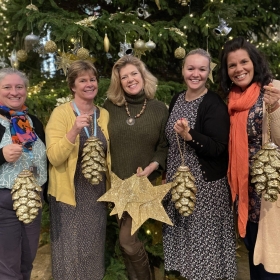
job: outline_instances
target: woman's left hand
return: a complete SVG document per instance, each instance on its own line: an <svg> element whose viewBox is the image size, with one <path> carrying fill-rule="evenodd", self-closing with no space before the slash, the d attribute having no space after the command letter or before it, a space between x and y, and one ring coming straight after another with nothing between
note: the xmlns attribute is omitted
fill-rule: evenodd
<svg viewBox="0 0 280 280"><path fill-rule="evenodd" d="M265 91L264 94L264 100L267 105L271 105L271 111L275 111L280 105L279 105L278 101L280 98L280 90L276 89L278 88L273 87L273 85L271 82L268 86L264 86Z"/></svg>
<svg viewBox="0 0 280 280"><path fill-rule="evenodd" d="M146 176L147 177L154 171L158 169L158 163L154 162L151 162L143 171L141 167L138 167L137 169L137 173L136 173L138 177L142 176Z"/></svg>
<svg viewBox="0 0 280 280"><path fill-rule="evenodd" d="M184 140L188 141L192 140L192 136L189 134L190 126L189 128L187 119L183 118L181 118L175 122L174 128L175 132L179 134Z"/></svg>

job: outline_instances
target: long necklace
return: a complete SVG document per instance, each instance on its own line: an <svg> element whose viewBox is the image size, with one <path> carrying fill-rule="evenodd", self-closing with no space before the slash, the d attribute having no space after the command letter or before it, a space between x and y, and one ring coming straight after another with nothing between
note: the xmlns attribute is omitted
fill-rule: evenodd
<svg viewBox="0 0 280 280"><path fill-rule="evenodd" d="M127 120L126 121L127 124L130 125L134 125L135 123L135 119L140 117L144 112L146 107L147 102L147 98L146 100L145 98L144 103L140 112L133 117L132 118L130 112L128 108L128 104L126 100L125 101L125 109L128 116Z"/></svg>

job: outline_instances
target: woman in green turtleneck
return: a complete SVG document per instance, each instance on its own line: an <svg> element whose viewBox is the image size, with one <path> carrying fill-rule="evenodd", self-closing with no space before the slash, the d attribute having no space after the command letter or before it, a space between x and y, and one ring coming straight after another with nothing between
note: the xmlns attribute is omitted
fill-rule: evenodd
<svg viewBox="0 0 280 280"><path fill-rule="evenodd" d="M167 152L167 144L164 131L168 116L168 109L164 103L154 99L157 86L157 80L147 69L144 63L139 59L133 56L125 55L116 62L112 70L111 83L107 92L107 99L103 107L109 111L110 117L108 128L110 139L112 170L117 176L123 180L128 178L136 173L140 176L147 176L150 181L154 181L161 173L165 168ZM151 279L148 257L142 244L137 237L137 232L131 236L132 219L126 211L119 223L120 227L120 234L119 239L129 277L129 279L143 279L147 280ZM139 166L142 171L139 171Z"/></svg>

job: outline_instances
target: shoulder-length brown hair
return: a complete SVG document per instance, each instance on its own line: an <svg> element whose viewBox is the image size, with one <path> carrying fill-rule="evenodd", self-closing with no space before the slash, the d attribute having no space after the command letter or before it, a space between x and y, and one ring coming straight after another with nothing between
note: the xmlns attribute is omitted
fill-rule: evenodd
<svg viewBox="0 0 280 280"><path fill-rule="evenodd" d="M107 91L107 98L115 104L119 106L123 105L125 101L124 91L121 85L120 75L119 73L122 68L129 64L133 65L137 68L141 75L143 79L144 85L144 91L147 99L153 99L155 95L157 87L157 78L148 70L146 66L141 60L134 56L129 55L125 55L118 60L114 65L112 69L112 72L110 85Z"/></svg>

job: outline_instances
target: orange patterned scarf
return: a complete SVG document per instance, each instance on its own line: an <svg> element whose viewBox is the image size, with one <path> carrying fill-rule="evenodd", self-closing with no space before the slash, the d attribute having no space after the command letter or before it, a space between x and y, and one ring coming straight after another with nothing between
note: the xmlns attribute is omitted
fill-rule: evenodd
<svg viewBox="0 0 280 280"><path fill-rule="evenodd" d="M248 198L249 160L248 145L247 124L248 114L250 109L256 102L260 92L260 86L256 83L251 84L243 93L239 87L235 86L230 90L229 97L228 110L230 117L230 124L229 151L229 157L228 178L231 189L232 199L234 202L238 194L238 227L240 236L245 238L248 215Z"/></svg>

